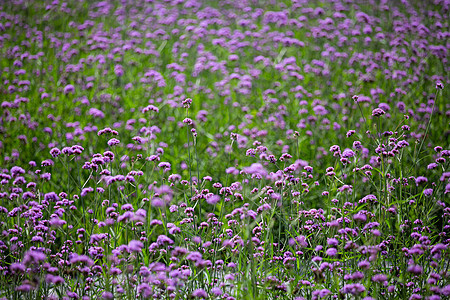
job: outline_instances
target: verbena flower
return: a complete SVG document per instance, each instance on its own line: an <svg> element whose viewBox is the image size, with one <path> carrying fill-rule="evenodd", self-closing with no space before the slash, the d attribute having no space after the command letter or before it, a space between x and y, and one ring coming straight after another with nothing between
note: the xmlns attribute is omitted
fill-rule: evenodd
<svg viewBox="0 0 450 300"><path fill-rule="evenodd" d="M373 282L375 282L385 284L387 281L387 276L383 274L377 274L373 276L371 277L373 278L371 278Z"/></svg>
<svg viewBox="0 0 450 300"><path fill-rule="evenodd" d="M385 111L384 110L380 108L377 108L372 111L372 116L377 117L379 117L385 114Z"/></svg>
<svg viewBox="0 0 450 300"><path fill-rule="evenodd" d="M45 260L46 259L46 255L40 251L30 250L26 252L22 261L23 264L26 265L37 264Z"/></svg>
<svg viewBox="0 0 450 300"><path fill-rule="evenodd" d="M75 89L73 85L69 84L70 85L66 85L64 88L64 94L69 94L69 93L73 94L75 91Z"/></svg>
<svg viewBox="0 0 450 300"><path fill-rule="evenodd" d="M208 294L202 289L196 289L192 294L193 297L200 298L205 298L205 300L208 296Z"/></svg>
<svg viewBox="0 0 450 300"><path fill-rule="evenodd" d="M364 286L363 285L358 283L353 283L355 284L346 284L341 290L342 293L347 294L358 295L362 293L366 290Z"/></svg>
<svg viewBox="0 0 450 300"><path fill-rule="evenodd" d="M109 146L114 146L119 144L120 142L118 139L114 138L113 138L109 140L108 143Z"/></svg>
<svg viewBox="0 0 450 300"><path fill-rule="evenodd" d="M328 249L327 249L326 253L328 256L332 256L332 257L337 255L337 250L334 248L330 248Z"/></svg>
<svg viewBox="0 0 450 300"><path fill-rule="evenodd" d="M423 176L420 176L416 178L415 181L417 186L421 184L429 182L428 181L428 179L427 178Z"/></svg>
<svg viewBox="0 0 450 300"><path fill-rule="evenodd" d="M137 240L133 240L128 243L128 247L129 251L134 252L141 252L144 246L142 242Z"/></svg>

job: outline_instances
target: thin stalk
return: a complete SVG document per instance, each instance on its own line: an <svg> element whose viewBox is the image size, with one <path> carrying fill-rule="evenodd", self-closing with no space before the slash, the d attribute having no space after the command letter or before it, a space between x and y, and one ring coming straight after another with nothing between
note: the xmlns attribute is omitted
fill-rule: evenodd
<svg viewBox="0 0 450 300"><path fill-rule="evenodd" d="M197 167L197 182L200 189L201 186L200 174L199 167L199 162L197 148L196 138L195 135L193 139L195 152ZM198 201L199 211L199 223L203 222L202 221L201 206L201 199L200 197Z"/></svg>
<svg viewBox="0 0 450 300"><path fill-rule="evenodd" d="M189 125L186 125L187 139L188 156L189 164L189 170L190 188L190 198L192 198L193 194L193 187L192 176L191 163L191 159L189 143L190 143L189 134L190 136L189 129ZM188 117L188 113L186 113L186 117Z"/></svg>
<svg viewBox="0 0 450 300"><path fill-rule="evenodd" d="M426 129L425 134L421 142L417 152L417 155L419 155L422 148L425 140L428 134L429 129L431 124L432 116L433 118L434 108L436 103L439 90L437 90L435 94L435 100L433 104L430 117L428 121ZM417 161L417 157L415 157L415 163L414 163L415 165Z"/></svg>

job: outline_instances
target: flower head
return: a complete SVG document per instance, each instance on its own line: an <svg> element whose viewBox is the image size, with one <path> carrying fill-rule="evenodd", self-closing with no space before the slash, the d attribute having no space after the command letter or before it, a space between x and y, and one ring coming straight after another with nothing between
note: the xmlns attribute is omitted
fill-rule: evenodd
<svg viewBox="0 0 450 300"><path fill-rule="evenodd" d="M385 111L384 110L380 108L377 108L372 111L372 116L377 117L381 116L385 114Z"/></svg>
<svg viewBox="0 0 450 300"><path fill-rule="evenodd" d="M64 94L69 94L69 93L73 94L75 91L75 89L73 85L71 84L70 84L64 87Z"/></svg>
<svg viewBox="0 0 450 300"><path fill-rule="evenodd" d="M196 289L192 294L193 297L200 298L206 298L208 297L207 292L202 289Z"/></svg>

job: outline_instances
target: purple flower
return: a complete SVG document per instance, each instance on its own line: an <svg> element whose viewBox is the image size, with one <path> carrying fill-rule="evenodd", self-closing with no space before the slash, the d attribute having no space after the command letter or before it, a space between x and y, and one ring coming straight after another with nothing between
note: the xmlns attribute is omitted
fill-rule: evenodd
<svg viewBox="0 0 450 300"><path fill-rule="evenodd" d="M305 166L304 169L306 172L312 173L313 171L313 167L309 166Z"/></svg>
<svg viewBox="0 0 450 300"><path fill-rule="evenodd" d="M420 176L416 178L415 181L415 182L417 186L423 183L427 183L428 181L428 179L427 178L423 176Z"/></svg>
<svg viewBox="0 0 450 300"><path fill-rule="evenodd" d="M188 125L193 125L194 124L193 120L189 118L185 118L183 121L183 123L187 124Z"/></svg>
<svg viewBox="0 0 450 300"><path fill-rule="evenodd" d="M341 293L347 294L349 293L353 295L358 295L365 291L365 287L362 284L356 283L352 284L345 284L341 291L343 292Z"/></svg>
<svg viewBox="0 0 450 300"><path fill-rule="evenodd" d="M114 66L114 72L116 75L116 76L120 77L124 74L124 70L122 66L123 65L118 64Z"/></svg>
<svg viewBox="0 0 450 300"><path fill-rule="evenodd" d="M332 256L332 257L337 255L337 250L334 248L329 248L326 252L326 253L328 256Z"/></svg>
<svg viewBox="0 0 450 300"><path fill-rule="evenodd" d="M58 157L61 153L61 151L57 148L52 148L50 151L50 153L52 156L54 158Z"/></svg>
<svg viewBox="0 0 450 300"><path fill-rule="evenodd" d="M356 221L365 222L367 219L366 215L363 213L359 212L353 216L353 219Z"/></svg>
<svg viewBox="0 0 450 300"><path fill-rule="evenodd" d="M97 134L99 136L110 133L110 134L114 135L118 135L118 132L115 130L110 129L112 128L107 127L103 129L98 131Z"/></svg>
<svg viewBox="0 0 450 300"><path fill-rule="evenodd" d="M73 94L75 91L75 89L73 85L70 84L64 87L64 94L66 94L66 95L70 93Z"/></svg>
<svg viewBox="0 0 450 300"><path fill-rule="evenodd" d="M368 261L364 260L360 262L359 261L358 266L359 268L367 270L370 268L370 263Z"/></svg>
<svg viewBox="0 0 450 300"><path fill-rule="evenodd" d="M159 112L159 110L156 106L152 105L150 105L146 106L146 107L142 109L142 113L145 113L149 111Z"/></svg>
<svg viewBox="0 0 450 300"><path fill-rule="evenodd" d="M43 253L38 251L30 250L25 253L22 263L25 265L36 264L43 261L46 259L46 255Z"/></svg>
<svg viewBox="0 0 450 300"><path fill-rule="evenodd" d="M387 282L387 276L383 274L377 274L373 276L372 277L372 281L375 282L385 284L383 283Z"/></svg>
<svg viewBox="0 0 450 300"><path fill-rule="evenodd" d="M56 276L51 274L47 274L46 277L46 282L57 285L59 284L63 284L65 282L63 278L59 276Z"/></svg>
<svg viewBox="0 0 450 300"><path fill-rule="evenodd" d="M444 157L450 157L450 150L442 150L441 153L442 151L441 155Z"/></svg>
<svg viewBox="0 0 450 300"><path fill-rule="evenodd" d="M442 174L440 178L440 181L444 181L449 178L450 178L450 172L446 172L442 173Z"/></svg>
<svg viewBox="0 0 450 300"><path fill-rule="evenodd" d="M331 246L337 246L339 243L337 239L335 238L328 238L327 240L327 244Z"/></svg>
<svg viewBox="0 0 450 300"><path fill-rule="evenodd" d="M153 197L151 201L151 205L154 207L164 207L165 205L165 204L164 200L158 197Z"/></svg>
<svg viewBox="0 0 450 300"><path fill-rule="evenodd" d="M142 283L138 285L137 290L139 294L140 295L141 295L145 298L150 298L150 297L152 294L152 290L150 286L146 283Z"/></svg>
<svg viewBox="0 0 450 300"><path fill-rule="evenodd" d="M165 173L166 172L171 170L171 164L167 162L162 162L158 164L158 167L163 169Z"/></svg>
<svg viewBox="0 0 450 300"><path fill-rule="evenodd" d="M65 147L62 149L62 153L66 155L70 155L74 154L72 148L70 147Z"/></svg>
<svg viewBox="0 0 450 300"><path fill-rule="evenodd" d="M113 275L119 275L123 272L118 268L114 267L111 267L110 270L110 274Z"/></svg>
<svg viewBox="0 0 450 300"><path fill-rule="evenodd" d="M295 239L293 238L292 237L289 241L290 246L299 245L301 247L307 247L308 245L308 243L305 236L302 235L295 237Z"/></svg>
<svg viewBox="0 0 450 300"><path fill-rule="evenodd" d="M75 264L79 262L84 264L88 266L92 266L94 263L94 261L88 257L89 256L83 255L73 254L71 258L69 260L70 264Z"/></svg>
<svg viewBox="0 0 450 300"><path fill-rule="evenodd" d="M114 138L111 139L107 142L109 146L114 146L120 143L120 141L118 139Z"/></svg>
<svg viewBox="0 0 450 300"><path fill-rule="evenodd" d="M405 103L401 101L400 100L397 104L397 108L398 108L400 112L404 112L405 111L405 107L406 107Z"/></svg>
<svg viewBox="0 0 450 300"><path fill-rule="evenodd" d="M227 280L233 281L235 278L234 274L228 274L224 276L224 279Z"/></svg>
<svg viewBox="0 0 450 300"><path fill-rule="evenodd" d="M23 284L21 285L16 287L15 290L16 291L25 292L29 292L34 289L33 288L31 285L27 284Z"/></svg>
<svg viewBox="0 0 450 300"><path fill-rule="evenodd" d="M114 295L110 292L108 292L106 291L102 293L102 299L108 300L113 299L114 299Z"/></svg>
<svg viewBox="0 0 450 300"><path fill-rule="evenodd" d="M184 108L189 108L192 103L192 99L190 98L186 98L186 99L182 101L182 104Z"/></svg>
<svg viewBox="0 0 450 300"><path fill-rule="evenodd" d="M178 247L178 246L172 251L171 255L176 257L180 256L183 256L187 254L188 252L188 250L184 248Z"/></svg>
<svg viewBox="0 0 450 300"><path fill-rule="evenodd" d="M128 243L128 249L132 252L141 252L143 247L144 246L142 242L138 240L133 240Z"/></svg>
<svg viewBox="0 0 450 300"><path fill-rule="evenodd" d="M381 116L385 114L385 111L380 108L377 108L372 111L372 116L377 117Z"/></svg>
<svg viewBox="0 0 450 300"><path fill-rule="evenodd" d="M15 166L11 168L10 172L12 177L16 177L17 176L25 173L25 170L22 168L18 166Z"/></svg>
<svg viewBox="0 0 450 300"><path fill-rule="evenodd" d="M21 263L12 263L10 266L10 270L14 273L25 273L26 269L25 265Z"/></svg>
<svg viewBox="0 0 450 300"><path fill-rule="evenodd" d="M375 195L370 194L364 197L360 200L359 199L359 203L376 203L377 201L377 199Z"/></svg>
<svg viewBox="0 0 450 300"><path fill-rule="evenodd" d="M359 150L361 150L363 147L360 141L354 141L353 144L353 148Z"/></svg>
<svg viewBox="0 0 450 300"><path fill-rule="evenodd" d="M127 203L127 204L122 205L121 210L129 211L133 210L133 208L132 204Z"/></svg>
<svg viewBox="0 0 450 300"><path fill-rule="evenodd" d="M216 195L212 195L206 199L206 202L209 204L213 205L217 204L220 200L221 199L220 196Z"/></svg>
<svg viewBox="0 0 450 300"><path fill-rule="evenodd" d="M208 296L206 292L202 289L196 289L192 294L193 297L200 298L207 298Z"/></svg>
<svg viewBox="0 0 450 300"><path fill-rule="evenodd" d="M428 163L427 169L430 169L428 170L433 169L434 169L439 165L436 163L430 163L429 165Z"/></svg>
<svg viewBox="0 0 450 300"><path fill-rule="evenodd" d="M54 163L51 159L47 159L43 161L42 160L41 166L53 166L54 164Z"/></svg>
<svg viewBox="0 0 450 300"><path fill-rule="evenodd" d="M433 254L440 253L442 251L447 249L447 246L441 243L437 243L439 244L434 245L431 250L432 255Z"/></svg>
<svg viewBox="0 0 450 300"><path fill-rule="evenodd" d="M350 185L344 185L340 187L339 186L338 191L342 193L344 192L348 192L350 195L352 192L353 187Z"/></svg>
<svg viewBox="0 0 450 300"><path fill-rule="evenodd" d="M450 285L448 285L444 286L441 290L441 294L445 296L450 296Z"/></svg>
<svg viewBox="0 0 450 300"><path fill-rule="evenodd" d="M250 148L248 150L247 148L246 155L247 156L255 157L256 153L256 149Z"/></svg>
<svg viewBox="0 0 450 300"><path fill-rule="evenodd" d="M78 294L69 290L69 291L66 292L67 296L70 298L77 299L79 298Z"/></svg>
<svg viewBox="0 0 450 300"><path fill-rule="evenodd" d="M349 149L345 149L342 153L341 156L345 158L350 158L355 156L355 153L353 151Z"/></svg>
<svg viewBox="0 0 450 300"><path fill-rule="evenodd" d="M211 290L211 293L215 296L221 296L223 293L221 289L217 287L213 287Z"/></svg>
<svg viewBox="0 0 450 300"><path fill-rule="evenodd" d="M134 213L130 211L126 211L126 212L119 216L117 219L118 222L125 222L125 223L133 219L134 217Z"/></svg>
<svg viewBox="0 0 450 300"><path fill-rule="evenodd" d="M340 147L338 145L334 145L330 147L330 152L336 153L334 152L340 152Z"/></svg>
<svg viewBox="0 0 450 300"><path fill-rule="evenodd" d="M153 219L150 223L150 226L155 226L164 224L161 222L163 221L161 221L157 219Z"/></svg>
<svg viewBox="0 0 450 300"><path fill-rule="evenodd" d="M311 261L317 263L323 260L322 257L318 256L316 256L312 258Z"/></svg>
<svg viewBox="0 0 450 300"><path fill-rule="evenodd" d="M162 245L166 244L170 245L174 243L174 241L168 237L164 235L160 235L159 237L158 235L157 241L158 245L164 246Z"/></svg>
<svg viewBox="0 0 450 300"><path fill-rule="evenodd" d="M266 170L262 164L258 163L253 163L252 165L248 167L244 167L241 172L241 174L258 175L262 177L266 177L268 175L268 171Z"/></svg>
<svg viewBox="0 0 450 300"><path fill-rule="evenodd" d="M98 109L94 108L90 108L89 112L87 113L90 115L96 118L103 119L105 116L103 112Z"/></svg>
<svg viewBox="0 0 450 300"><path fill-rule="evenodd" d="M181 229L179 227L173 226L173 227L169 229L169 233L173 235L181 232Z"/></svg>
<svg viewBox="0 0 450 300"><path fill-rule="evenodd" d="M349 130L346 134L347 138L351 137L352 135L356 133L356 131L354 130Z"/></svg>
<svg viewBox="0 0 450 300"><path fill-rule="evenodd" d="M332 292L327 289L323 289L318 291L318 296L322 298L323 298L330 294Z"/></svg>
<svg viewBox="0 0 450 300"><path fill-rule="evenodd" d="M87 194L94 191L95 190L91 187L86 187L88 188L83 188L80 194L80 196L84 197L88 195Z"/></svg>
<svg viewBox="0 0 450 300"><path fill-rule="evenodd" d="M84 149L84 148L79 145L73 145L71 149L73 153L74 154L78 154L78 155L82 153Z"/></svg>
<svg viewBox="0 0 450 300"><path fill-rule="evenodd" d="M429 188L430 189L425 189L423 192L424 195L427 196L431 196L433 193L433 189Z"/></svg>
<svg viewBox="0 0 450 300"><path fill-rule="evenodd" d="M408 267L407 271L415 275L419 275L422 274L423 270L423 268L419 265L412 265L408 266Z"/></svg>
<svg viewBox="0 0 450 300"><path fill-rule="evenodd" d="M377 229L373 229L375 230L371 230L371 233L375 236L380 236L381 234L381 232Z"/></svg>
<svg viewBox="0 0 450 300"><path fill-rule="evenodd" d="M57 217L53 217L49 222L51 227L60 227L64 226L67 222Z"/></svg>

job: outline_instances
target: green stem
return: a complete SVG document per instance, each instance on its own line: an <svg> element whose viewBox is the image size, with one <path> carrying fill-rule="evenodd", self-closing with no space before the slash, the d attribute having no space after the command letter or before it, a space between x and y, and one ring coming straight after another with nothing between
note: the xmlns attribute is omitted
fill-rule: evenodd
<svg viewBox="0 0 450 300"><path fill-rule="evenodd" d="M433 104L430 117L428 121L426 129L425 134L421 142L417 152L417 155L419 155L425 140L428 134L429 129L431 124L432 117L434 112L434 108L437 100L438 92L440 90L437 90L435 94L435 100ZM417 162L417 157L415 157L415 165Z"/></svg>
<svg viewBox="0 0 450 300"><path fill-rule="evenodd" d="M199 187L200 190L201 188L201 184L199 166L199 162L197 148L196 137L193 138L195 154L196 158L197 168L197 184ZM201 204L201 199L198 200L199 212L199 223L203 222L202 221Z"/></svg>

